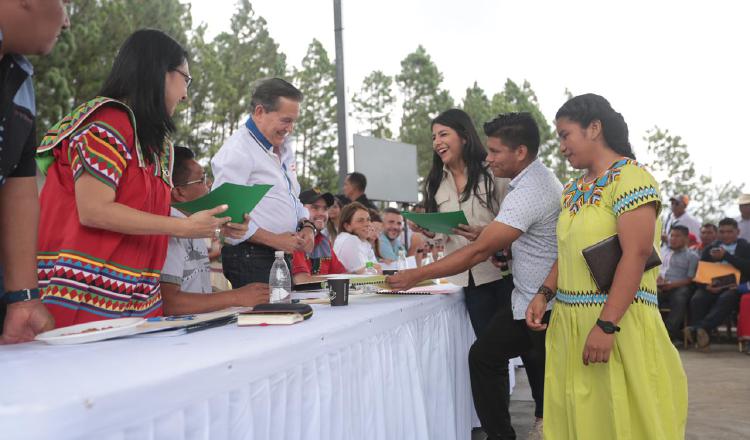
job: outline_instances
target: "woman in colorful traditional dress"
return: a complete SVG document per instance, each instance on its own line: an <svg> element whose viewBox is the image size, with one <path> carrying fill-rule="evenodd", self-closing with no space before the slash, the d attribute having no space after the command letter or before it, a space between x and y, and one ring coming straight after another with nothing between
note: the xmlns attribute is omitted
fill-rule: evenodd
<svg viewBox="0 0 750 440"><path fill-rule="evenodd" d="M57 327L104 319L133 316L157 316L162 314L159 274L165 260L168 234L183 237L210 237L223 229L231 235L247 226L225 223L230 219L213 217L227 209L222 206L181 219L169 216L172 160L172 145L168 138L175 128L171 118L178 103L185 100L190 82L186 51L171 37L158 30L140 30L131 35L119 50L111 71L98 97L80 106L50 129L38 149L38 163L47 176L40 197L41 210L39 230L38 274L42 300L54 317Z"/></svg>
<svg viewBox="0 0 750 440"><path fill-rule="evenodd" d="M556 298L548 331L544 404L544 438L549 439L684 439L687 410L687 382L678 353L670 341L657 307L656 284L658 268L644 271L645 263L660 241L658 218L661 208L658 185L652 175L635 161L628 139L628 128L622 116L601 96L588 94L573 98L560 108L555 120L562 153L574 168L585 170L581 177L567 184L563 192L561 212L558 223L558 262L527 310L527 323L532 329L544 328L540 319L550 298ZM616 234L623 253L614 271L614 281L608 290L598 289L582 255L582 250Z"/></svg>

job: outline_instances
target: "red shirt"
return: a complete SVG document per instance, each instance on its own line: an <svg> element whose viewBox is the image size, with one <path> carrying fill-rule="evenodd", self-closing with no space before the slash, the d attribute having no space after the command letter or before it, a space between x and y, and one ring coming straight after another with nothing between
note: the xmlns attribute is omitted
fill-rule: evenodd
<svg viewBox="0 0 750 440"><path fill-rule="evenodd" d="M76 206L75 182L82 173L88 173L113 189L116 202L147 213L168 217L171 187L153 164L142 168L139 164L136 149L136 135L127 113L121 108L108 105L95 110L82 124L84 128L64 140L54 150L55 161L50 168L40 196L40 213L37 263L42 301L53 316L57 327L111 318L161 316L162 301L159 283L160 272L165 261L168 239L167 235L132 235L84 226L80 223Z"/></svg>
<svg viewBox="0 0 750 440"><path fill-rule="evenodd" d="M292 275L303 273L311 275L322 275L346 273L346 269L338 259L333 250L329 240L322 233L315 236L315 242L313 251L311 255L307 255L304 251L298 251L294 252L292 262Z"/></svg>

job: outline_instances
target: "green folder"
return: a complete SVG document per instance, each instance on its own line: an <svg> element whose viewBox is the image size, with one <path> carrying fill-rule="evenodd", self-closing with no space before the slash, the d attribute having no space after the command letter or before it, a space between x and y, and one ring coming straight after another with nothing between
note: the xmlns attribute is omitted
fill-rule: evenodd
<svg viewBox="0 0 750 440"><path fill-rule="evenodd" d="M228 210L218 215L221 216L230 216L233 223L244 223L244 213L250 213L270 189L273 185L256 185L248 186L229 183L224 183L209 193L199 198L189 202L179 203L173 205L175 208L188 213L194 213L204 210L212 209L223 204L228 204Z"/></svg>
<svg viewBox="0 0 750 440"><path fill-rule="evenodd" d="M463 210L453 212L431 213L419 213L401 212L404 218L413 222L423 228L432 232L453 235L452 228L457 228L459 224L469 225Z"/></svg>

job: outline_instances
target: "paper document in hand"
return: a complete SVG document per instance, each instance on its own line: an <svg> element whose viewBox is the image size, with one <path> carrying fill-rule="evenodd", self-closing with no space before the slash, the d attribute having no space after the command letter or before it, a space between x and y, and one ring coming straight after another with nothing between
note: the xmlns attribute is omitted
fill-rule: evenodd
<svg viewBox="0 0 750 440"><path fill-rule="evenodd" d="M455 211L451 212L431 213L418 213L402 212L404 218L413 222L419 226L431 232L449 235L454 234L452 229L457 228L459 224L468 225L468 221L463 211Z"/></svg>
<svg viewBox="0 0 750 440"><path fill-rule="evenodd" d="M204 210L212 209L223 204L229 205L227 210L219 215L221 216L230 216L233 223L244 223L244 214L250 213L270 189L273 185L256 185L248 186L229 183L225 183L220 186L209 193L195 200L188 202L173 204L175 208L189 213L193 213Z"/></svg>

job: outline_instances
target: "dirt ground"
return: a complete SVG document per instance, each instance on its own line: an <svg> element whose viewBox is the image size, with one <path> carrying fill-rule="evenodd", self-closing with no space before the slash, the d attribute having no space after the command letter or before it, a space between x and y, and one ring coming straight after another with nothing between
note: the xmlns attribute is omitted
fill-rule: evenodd
<svg viewBox="0 0 750 440"><path fill-rule="evenodd" d="M733 440L750 439L750 355L738 352L737 343L713 343L709 352L679 349L688 380L689 394L689 404L686 440ZM511 416L518 440L525 439L533 421L533 403L524 370L520 367L516 372L516 387L511 398ZM485 435L476 432L471 440L483 440Z"/></svg>

